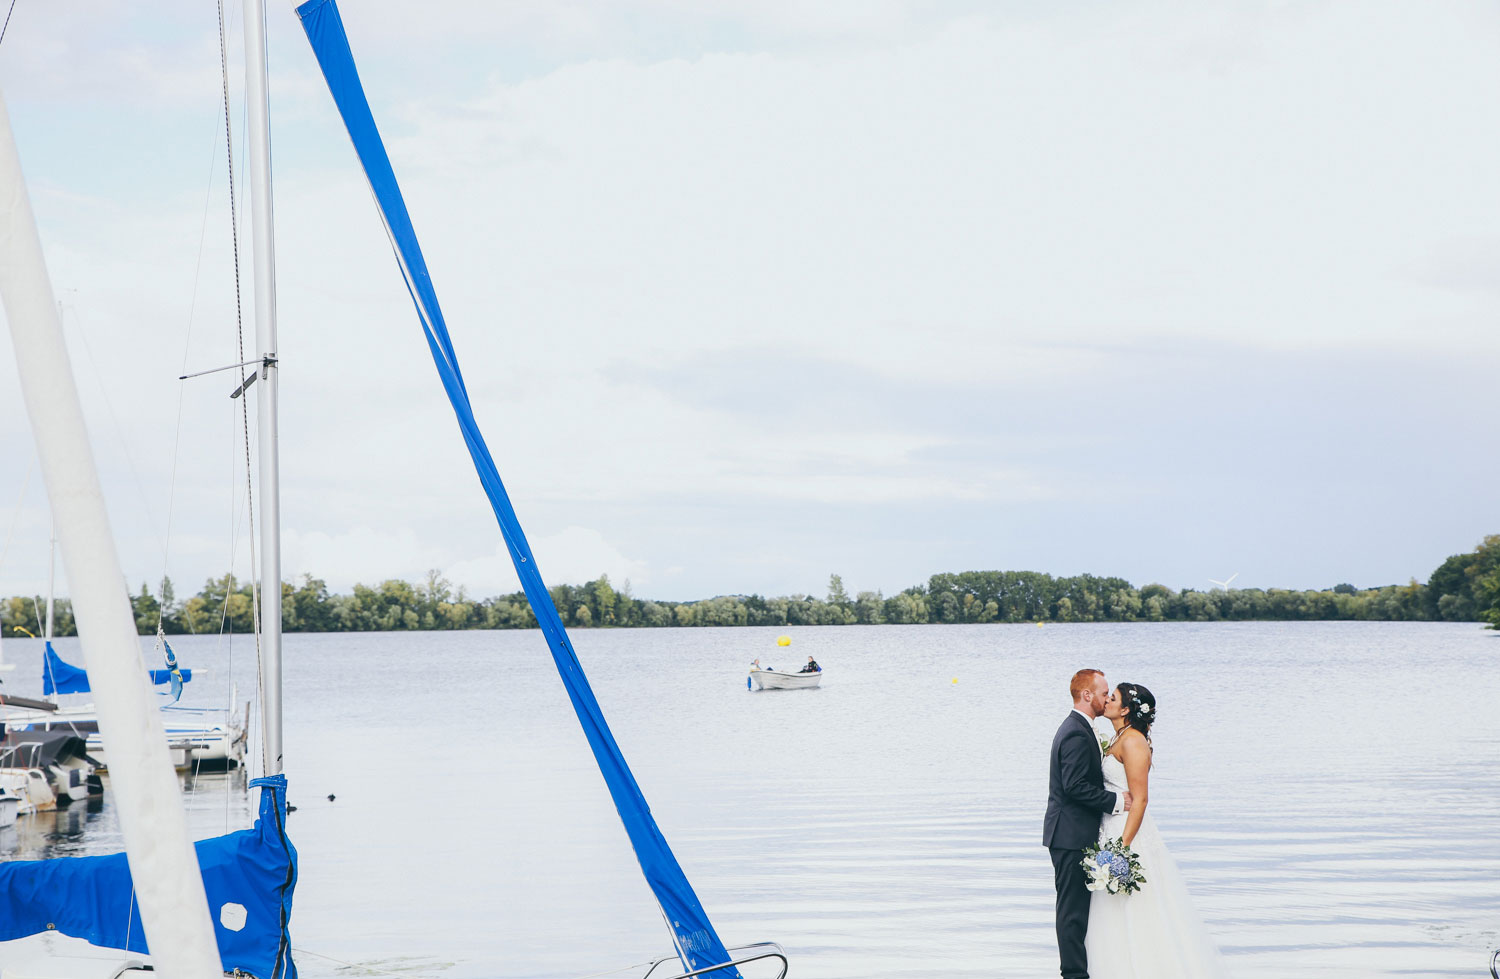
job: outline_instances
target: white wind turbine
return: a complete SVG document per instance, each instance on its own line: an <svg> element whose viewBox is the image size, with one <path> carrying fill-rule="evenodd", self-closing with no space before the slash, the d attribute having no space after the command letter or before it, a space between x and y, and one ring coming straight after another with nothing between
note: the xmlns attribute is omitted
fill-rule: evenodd
<svg viewBox="0 0 1500 979"><path fill-rule="evenodd" d="M1237 573L1232 574L1226 579L1221 581L1216 579L1207 579L1213 584L1226 591L1229 590L1230 583L1238 576L1238 571Z"/></svg>

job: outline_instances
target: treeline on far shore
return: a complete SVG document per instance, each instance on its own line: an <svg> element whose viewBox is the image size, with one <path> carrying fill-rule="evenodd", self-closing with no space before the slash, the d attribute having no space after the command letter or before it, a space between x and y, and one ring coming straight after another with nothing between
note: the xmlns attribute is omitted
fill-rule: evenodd
<svg viewBox="0 0 1500 979"><path fill-rule="evenodd" d="M549 592L565 624L577 628L971 623L1279 620L1482 621L1500 630L1500 535L1490 535L1471 552L1448 557L1425 582L1360 589L1346 583L1322 590L1253 589L1176 590L1154 583L1138 588L1122 578L1087 575L1060 577L1029 571L975 571L932 575L928 582L888 596L874 590L849 594L839 575L832 575L825 597L734 595L680 602L636 598L627 582L617 590L606 575L584 585L557 585ZM283 629L292 632L319 632L535 628L537 620L522 592L477 599L432 570L420 584L390 579L376 586L356 585L351 594L331 594L323 581L306 574L299 583L283 582ZM154 595L145 584L131 599L140 634L154 634L159 623L167 634L245 632L252 630L253 600L250 586L227 575L208 581L199 593L178 601L169 578ZM0 629L6 637L35 633L42 610L31 596L0 599ZM55 603L54 633L76 635L70 603L64 598Z"/></svg>

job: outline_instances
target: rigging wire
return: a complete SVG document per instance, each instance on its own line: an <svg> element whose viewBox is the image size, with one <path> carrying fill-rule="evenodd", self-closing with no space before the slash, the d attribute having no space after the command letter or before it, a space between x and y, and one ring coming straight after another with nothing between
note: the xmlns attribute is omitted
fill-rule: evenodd
<svg viewBox="0 0 1500 979"><path fill-rule="evenodd" d="M16 0L12 0L3 26L0 26L0 43L2 43L16 4Z"/></svg>
<svg viewBox="0 0 1500 979"><path fill-rule="evenodd" d="M36 465L36 458L33 454L29 463L27 472L22 484L21 490L15 506L5 540L4 545L0 547L0 568L3 568L5 560L12 542L21 511L23 506Z"/></svg>
<svg viewBox="0 0 1500 979"><path fill-rule="evenodd" d="M108 392L103 373L99 368L85 329L83 318L79 313L78 308L75 304L72 308L75 333L81 341L90 365L95 375L99 392L114 430L117 444L122 449L125 464L141 502L142 510L150 529L158 544L162 546L163 540L155 521L143 483L133 462L134 453L130 451L124 430L119 421ZM59 301L59 325L66 327L66 320L64 314L65 304Z"/></svg>
<svg viewBox="0 0 1500 979"><path fill-rule="evenodd" d="M240 506L239 489L237 484L238 466L237 456L238 442L238 432L235 425L235 412L232 406L229 417L233 448L230 453L231 469L230 543L229 568L224 579L224 596L220 608L220 620L217 632L222 645L227 645L230 655L232 680L233 620L229 614L230 603L234 593L233 584L235 580L233 571L240 537L240 520L243 514ZM228 823L229 800L226 793L226 827ZM231 717L233 708L231 703L230 708Z"/></svg>
<svg viewBox="0 0 1500 979"><path fill-rule="evenodd" d="M219 33L229 193L235 288L235 301L240 388L242 392L245 386L243 312L233 150L231 104L224 6L224 0L217 0ZM247 541L252 572L250 576L252 628L258 665L261 657L260 638L260 596L255 570L256 566L254 504L250 433L248 423L248 396L239 399L245 452L248 529ZM257 691L260 702L265 703L258 667L257 672ZM269 770L268 759L263 758L263 768ZM276 581L272 586L281 587Z"/></svg>
<svg viewBox="0 0 1500 979"><path fill-rule="evenodd" d="M200 237L183 345L182 372L186 373L191 347L193 326L202 277L202 269L214 178L217 168L218 124L216 119L211 140L211 150L202 219L200 225ZM163 539L162 572L159 588L158 631L162 628L167 605L166 586L170 564L170 549L173 519L175 508L175 485L180 455L182 424L186 385L179 379L177 411L175 426L165 534Z"/></svg>

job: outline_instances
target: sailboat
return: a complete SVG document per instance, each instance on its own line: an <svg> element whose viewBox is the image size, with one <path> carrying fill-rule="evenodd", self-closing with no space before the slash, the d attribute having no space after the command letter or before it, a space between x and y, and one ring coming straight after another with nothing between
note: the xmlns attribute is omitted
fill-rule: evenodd
<svg viewBox="0 0 1500 979"><path fill-rule="evenodd" d="M264 979L296 979L288 928L297 871L297 854L286 834L286 776L282 773L278 587L270 588L273 636L262 648L262 723L266 774L250 783L260 790L258 818L253 828L193 844L189 839L180 788L147 677L100 486L7 111L0 96L0 288L28 411L69 577L87 671L92 678L99 729L110 746L113 796L126 849L123 854L0 863L0 967L17 974L69 977L203 977L230 973ZM263 370L274 374L275 333L269 252L269 160L263 19L260 0L246 0L245 8L256 254L257 323ZM275 477L274 403L268 430L262 403L262 480ZM261 572L279 583L279 560L269 556ZM263 534L280 535L274 519L262 523ZM262 505L276 513L275 491Z"/></svg>
<svg viewBox="0 0 1500 979"><path fill-rule="evenodd" d="M127 758L155 756L141 766L141 787L119 794L130 868L122 855L0 865L0 940L53 929L103 947L145 952L148 936L155 970L173 976L204 976L216 967L265 979L296 979L287 930L297 857L285 833L285 778L282 771L279 524L277 438L277 368L263 11L259 0L247 0L245 8L252 172L260 435L263 731L266 777L251 783L263 789L256 828L196 845L201 880L194 878L190 850L158 861L135 813L172 796L173 824L163 835L185 841L174 787L160 778L170 770L158 724L151 737L115 741L117 728L146 713L139 648L109 650L85 645L90 673L97 658L117 686L135 695L131 704L101 707L100 721L114 752L129 744ZM373 192L441 380L548 648L671 936L674 952L650 963L644 976L656 977L660 966L676 959L682 970L675 979L738 979L740 966L767 961L788 973L786 952L771 941L729 948L719 937L659 828L598 704L557 613L472 410L460 368L409 214L362 88L335 0L311 0L296 9ZM75 591L82 634L87 610L90 631L101 627L93 609L114 605L118 633L125 602L97 486L90 469L92 513L80 506L54 507L68 527L63 550L71 573L90 534L103 540L110 558ZM39 312L37 298L29 295L12 310L11 292L33 289L49 292L37 245L25 285L13 287L4 261L8 239L0 235L0 281L19 352L23 346L16 321ZM33 420L38 441L51 440L88 454L80 415L67 439L55 436L52 422ZM66 352L54 334L50 380L67 373ZM70 466L44 456L50 494ZM20 893L35 902L6 907L5 895ZM137 919L128 889L139 884L140 915ZM20 166L0 156L0 179ZM185 904L165 900L172 887L181 887ZM22 194L26 228L35 229ZM116 914L93 915L94 908L112 908ZM31 385L26 393L35 420L34 399Z"/></svg>
<svg viewBox="0 0 1500 979"><path fill-rule="evenodd" d="M105 770L109 761L93 703L62 704L53 697L82 695L92 693L87 671L63 660L53 647L56 537L54 533L43 634L44 650L42 666L43 696L48 699L37 701L26 698L4 698L0 710L0 723L11 738L29 732L69 731L82 738L92 765ZM197 708L178 705L175 694L170 702L159 705L174 766L179 770L210 768L234 768L243 763L249 716L237 716L232 708ZM176 669L170 646L160 635L158 641L165 647L169 665L147 671L152 684L159 686L171 685L178 696L184 683L192 681L192 669Z"/></svg>

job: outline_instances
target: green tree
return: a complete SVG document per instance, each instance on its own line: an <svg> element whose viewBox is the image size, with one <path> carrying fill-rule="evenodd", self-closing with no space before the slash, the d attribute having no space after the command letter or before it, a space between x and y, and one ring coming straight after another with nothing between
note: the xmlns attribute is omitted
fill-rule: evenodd
<svg viewBox="0 0 1500 979"><path fill-rule="evenodd" d="M616 621L615 612L617 596L609 581L607 574L603 574L592 584L590 590L595 618L600 626L614 625Z"/></svg>
<svg viewBox="0 0 1500 979"><path fill-rule="evenodd" d="M333 604L325 582L308 574L303 574L301 585L291 590L290 598L283 596L284 620L289 623L288 627L302 631L319 632L328 631L337 627Z"/></svg>
<svg viewBox="0 0 1500 979"><path fill-rule="evenodd" d="M885 621L883 596L878 592L863 591L859 593L856 599L854 607L854 615L856 623L869 625L880 624Z"/></svg>
<svg viewBox="0 0 1500 979"><path fill-rule="evenodd" d="M1074 621L1074 613L1072 599L1066 595L1057 600L1054 616L1057 622L1070 622Z"/></svg>
<svg viewBox="0 0 1500 979"><path fill-rule="evenodd" d="M831 573L829 581L827 599L827 604L846 608L850 606L851 602L840 575Z"/></svg>
<svg viewBox="0 0 1500 979"><path fill-rule="evenodd" d="M149 635L154 634L159 620L160 603L150 592L147 585L143 582L139 593L132 597L132 609L135 618L137 633L141 635Z"/></svg>
<svg viewBox="0 0 1500 979"><path fill-rule="evenodd" d="M1477 562L1479 555L1477 551L1449 556L1430 576L1424 601L1425 610L1429 618L1446 618L1454 620L1472 620L1475 608L1472 578L1468 572ZM1444 607L1444 598L1450 599Z"/></svg>
<svg viewBox="0 0 1500 979"><path fill-rule="evenodd" d="M1475 561L1466 569L1465 574L1469 579L1474 608L1481 620L1487 622L1492 629L1500 629L1500 535L1488 535L1475 550Z"/></svg>

